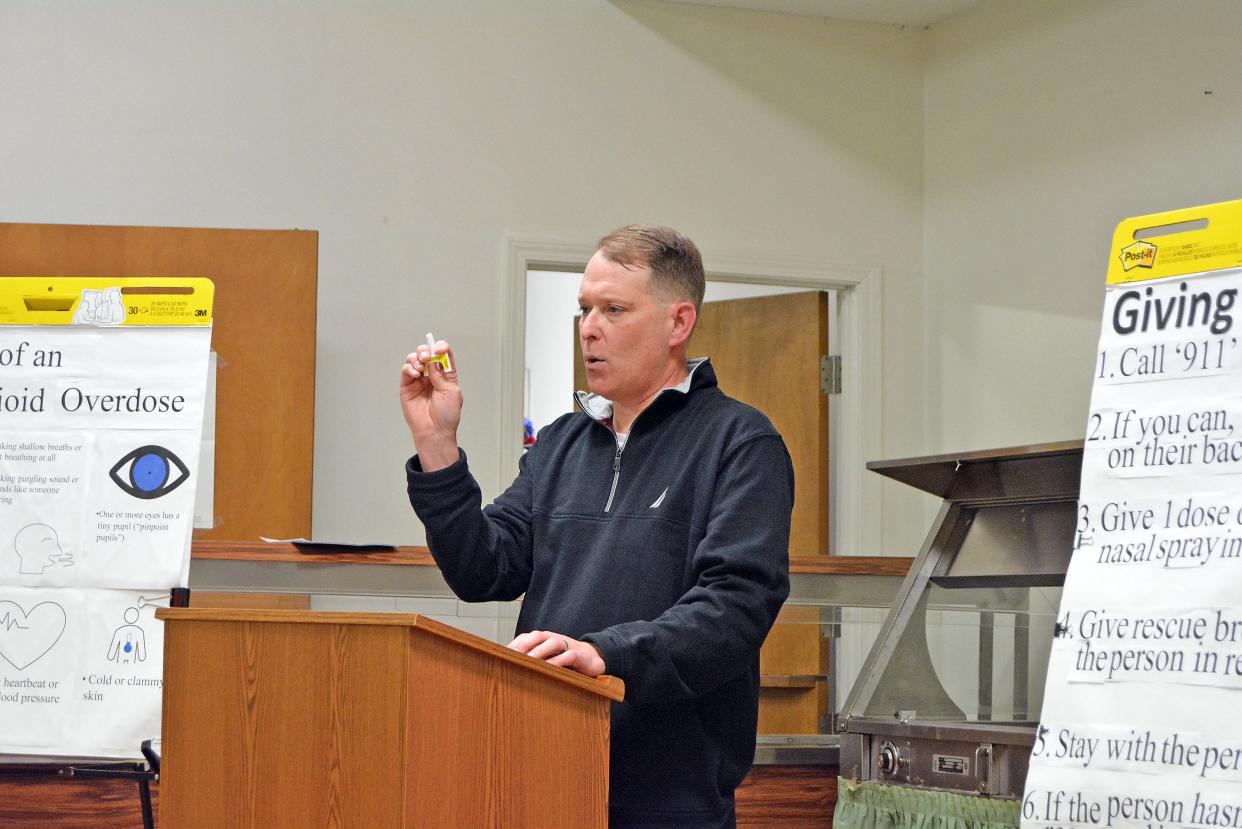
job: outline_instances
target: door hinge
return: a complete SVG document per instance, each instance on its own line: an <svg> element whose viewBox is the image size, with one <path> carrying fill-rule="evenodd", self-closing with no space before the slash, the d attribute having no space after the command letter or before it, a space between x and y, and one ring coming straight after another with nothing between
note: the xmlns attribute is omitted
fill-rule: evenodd
<svg viewBox="0 0 1242 829"><path fill-rule="evenodd" d="M840 355L826 355L821 358L821 392L827 395L841 394L842 372L842 364Z"/></svg>

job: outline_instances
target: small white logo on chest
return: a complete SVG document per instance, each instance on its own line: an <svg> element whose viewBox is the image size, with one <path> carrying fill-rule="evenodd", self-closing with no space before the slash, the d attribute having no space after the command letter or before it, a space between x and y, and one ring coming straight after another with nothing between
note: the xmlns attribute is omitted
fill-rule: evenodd
<svg viewBox="0 0 1242 829"><path fill-rule="evenodd" d="M661 505L665 498L669 489L666 487L659 497L651 504L649 508L653 509L657 508Z"/></svg>

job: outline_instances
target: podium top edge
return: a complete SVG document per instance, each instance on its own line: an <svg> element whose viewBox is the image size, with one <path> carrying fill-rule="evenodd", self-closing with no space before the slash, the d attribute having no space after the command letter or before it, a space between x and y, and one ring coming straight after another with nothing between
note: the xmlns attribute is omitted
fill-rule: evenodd
<svg viewBox="0 0 1242 829"><path fill-rule="evenodd" d="M403 613L318 611L269 609L191 608L157 608L155 618L167 622L211 622L289 624L321 624L412 628L487 654L524 669L543 674L556 681L572 685L615 701L621 701L624 696L624 681L608 675L592 678L523 654L504 646L423 615Z"/></svg>

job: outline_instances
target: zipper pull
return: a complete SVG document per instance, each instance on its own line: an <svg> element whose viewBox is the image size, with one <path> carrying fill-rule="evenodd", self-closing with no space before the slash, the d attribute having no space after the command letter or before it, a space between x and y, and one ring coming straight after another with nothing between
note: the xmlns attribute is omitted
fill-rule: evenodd
<svg viewBox="0 0 1242 829"><path fill-rule="evenodd" d="M618 444L614 457L613 471L614 473L610 490L604 509L605 514L609 512L614 498L619 480L621 453L622 455L622 447Z"/></svg>

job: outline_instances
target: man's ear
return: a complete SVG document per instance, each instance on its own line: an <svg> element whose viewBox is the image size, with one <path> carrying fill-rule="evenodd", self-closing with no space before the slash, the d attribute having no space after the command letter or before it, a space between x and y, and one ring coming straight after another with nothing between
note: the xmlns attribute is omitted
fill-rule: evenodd
<svg viewBox="0 0 1242 829"><path fill-rule="evenodd" d="M681 301L673 304L670 310L670 315L672 324L669 337L669 347L674 348L684 345L688 340L693 330L697 320L697 312L693 303L688 301Z"/></svg>

